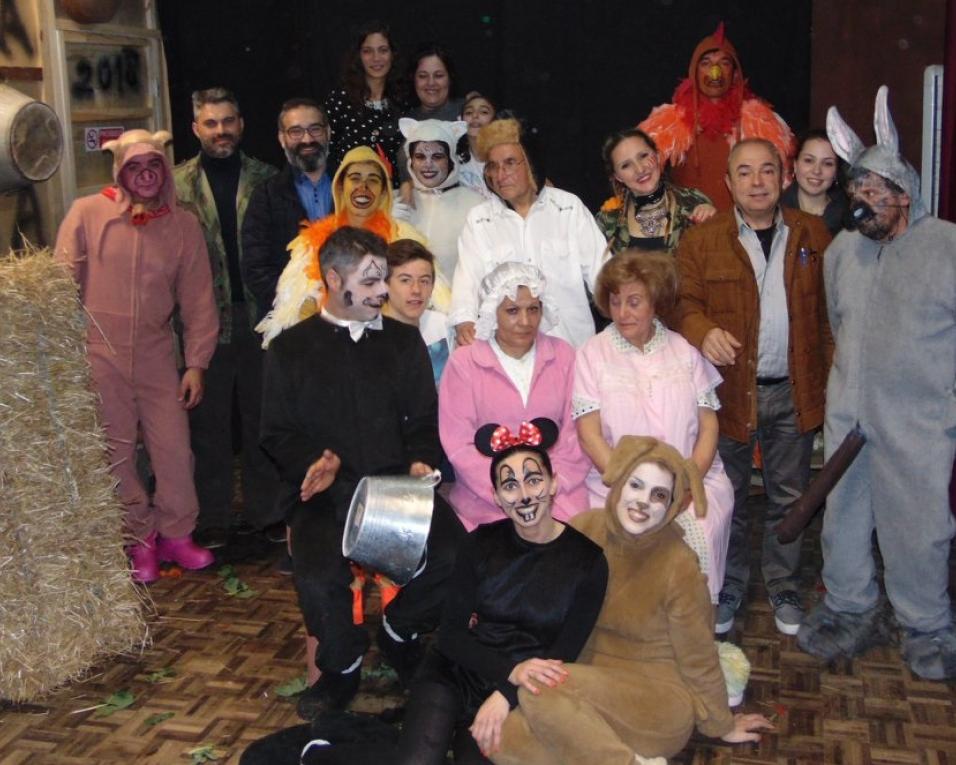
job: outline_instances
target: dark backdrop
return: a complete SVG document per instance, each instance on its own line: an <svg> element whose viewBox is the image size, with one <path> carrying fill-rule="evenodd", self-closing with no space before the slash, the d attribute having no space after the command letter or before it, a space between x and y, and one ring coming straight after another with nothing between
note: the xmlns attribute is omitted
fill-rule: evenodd
<svg viewBox="0 0 956 765"><path fill-rule="evenodd" d="M669 100L697 42L723 19L754 92L771 101L797 133L805 127L809 108L811 0L775 2L661 0L582 2L563 0L408 0L402 3L382 0L323 2L304 0L160 0L158 7L167 58L177 161L196 153L198 147L189 127L192 120L189 99L191 90L221 84L234 90L240 100L246 124L245 151L277 165L284 161L276 140L275 118L283 99L304 94L321 100L338 83L342 57L357 24L376 17L389 23L400 54L408 54L420 41L441 40L453 52L462 90L477 89L492 96L501 105L519 109L541 130L549 175L556 185L576 192L594 210L609 192L598 154L603 137L611 131L641 121L653 106Z"/></svg>

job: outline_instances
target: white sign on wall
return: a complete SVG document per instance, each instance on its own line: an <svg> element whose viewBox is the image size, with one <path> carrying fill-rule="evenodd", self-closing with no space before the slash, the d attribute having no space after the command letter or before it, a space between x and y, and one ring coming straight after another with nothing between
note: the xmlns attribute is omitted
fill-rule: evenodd
<svg viewBox="0 0 956 765"><path fill-rule="evenodd" d="M84 128L84 145L87 152L95 152L102 151L103 144L109 141L117 138L124 132L124 128L120 126L99 127L92 126Z"/></svg>

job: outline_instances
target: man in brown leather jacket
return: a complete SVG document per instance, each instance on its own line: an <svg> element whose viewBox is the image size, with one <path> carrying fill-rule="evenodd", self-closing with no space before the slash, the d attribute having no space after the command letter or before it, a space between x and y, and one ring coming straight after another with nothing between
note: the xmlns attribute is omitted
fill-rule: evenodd
<svg viewBox="0 0 956 765"><path fill-rule="evenodd" d="M754 442L760 442L768 504L763 538L762 571L779 631L795 635L804 612L797 592L800 540L783 546L772 532L789 502L807 487L814 432L823 422L825 387L833 343L827 320L822 271L823 253L831 238L821 218L778 206L783 163L773 144L760 138L738 142L729 156L726 182L735 206L684 235L677 252L681 281L678 310L678 330L720 369L725 381L718 389L722 407L718 414L720 429L718 449L735 489L735 506L724 581L717 610L717 633L730 631L749 579L749 519L746 506L749 489Z"/></svg>

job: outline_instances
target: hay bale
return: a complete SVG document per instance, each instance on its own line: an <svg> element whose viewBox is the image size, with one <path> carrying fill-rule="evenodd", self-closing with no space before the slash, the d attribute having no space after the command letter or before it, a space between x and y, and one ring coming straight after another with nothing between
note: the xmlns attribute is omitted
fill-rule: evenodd
<svg viewBox="0 0 956 765"><path fill-rule="evenodd" d="M85 349L85 319L75 286L64 269L53 262L49 249L0 257L0 697L20 702L35 699L58 685L78 677L104 655L142 647L147 639L141 599L131 580L123 547L123 511L109 474L106 441L98 422Z"/></svg>

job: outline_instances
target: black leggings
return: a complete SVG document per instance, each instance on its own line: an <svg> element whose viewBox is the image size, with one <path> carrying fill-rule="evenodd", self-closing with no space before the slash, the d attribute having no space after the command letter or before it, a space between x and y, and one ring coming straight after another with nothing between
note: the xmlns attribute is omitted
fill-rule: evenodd
<svg viewBox="0 0 956 765"><path fill-rule="evenodd" d="M461 722L462 704L460 694L453 686L429 680L415 683L407 708L401 735L396 745L355 743L312 749L303 762L312 765L445 765L447 751L452 748L455 765L491 765L491 761L482 755L467 726Z"/></svg>

